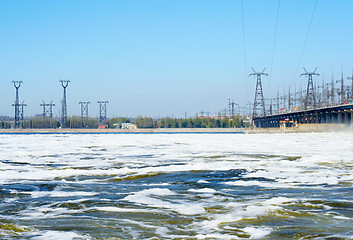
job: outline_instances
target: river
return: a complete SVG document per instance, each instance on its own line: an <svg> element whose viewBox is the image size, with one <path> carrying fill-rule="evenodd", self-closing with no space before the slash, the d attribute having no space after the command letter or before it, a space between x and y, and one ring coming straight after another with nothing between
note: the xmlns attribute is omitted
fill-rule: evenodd
<svg viewBox="0 0 353 240"><path fill-rule="evenodd" d="M319 238L353 239L353 133L305 133L299 134L18 134L0 134L0 239L218 239L300 239Z"/></svg>

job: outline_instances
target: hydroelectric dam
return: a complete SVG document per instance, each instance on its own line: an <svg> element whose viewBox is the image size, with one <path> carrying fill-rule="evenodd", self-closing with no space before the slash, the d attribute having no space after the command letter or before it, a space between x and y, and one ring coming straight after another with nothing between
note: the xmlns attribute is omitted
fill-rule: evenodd
<svg viewBox="0 0 353 240"><path fill-rule="evenodd" d="M254 125L259 128L278 128L282 125L280 124L285 122L301 124L344 124L348 126L353 126L353 102L338 105L313 109L303 110L281 113L265 116L261 116L253 118Z"/></svg>

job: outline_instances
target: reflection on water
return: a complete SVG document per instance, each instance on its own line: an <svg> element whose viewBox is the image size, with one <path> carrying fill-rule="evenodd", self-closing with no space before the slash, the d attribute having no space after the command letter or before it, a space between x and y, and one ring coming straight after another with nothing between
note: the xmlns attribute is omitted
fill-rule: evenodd
<svg viewBox="0 0 353 240"><path fill-rule="evenodd" d="M277 134L271 135L189 134L161 135L153 134L121 135L0 135L0 238L5 239L134 239L181 239L231 239L242 238L289 239L328 238L345 239L353 237L353 177L352 170L353 136L348 134Z"/></svg>

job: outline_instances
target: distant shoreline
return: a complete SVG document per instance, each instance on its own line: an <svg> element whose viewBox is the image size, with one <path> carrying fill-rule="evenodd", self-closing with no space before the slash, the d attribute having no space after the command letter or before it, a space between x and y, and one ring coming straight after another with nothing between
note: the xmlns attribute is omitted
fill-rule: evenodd
<svg viewBox="0 0 353 240"><path fill-rule="evenodd" d="M241 134L246 132L248 129L240 128L169 128L133 129L79 129L59 128L56 129L0 129L0 134L112 134L117 133L115 134L141 133L158 133L162 134L175 133L211 133L209 134L216 133Z"/></svg>

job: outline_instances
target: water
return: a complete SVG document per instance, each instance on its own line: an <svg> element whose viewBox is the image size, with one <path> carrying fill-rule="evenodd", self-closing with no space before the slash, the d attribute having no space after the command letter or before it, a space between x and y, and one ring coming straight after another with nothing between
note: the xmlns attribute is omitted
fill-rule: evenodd
<svg viewBox="0 0 353 240"><path fill-rule="evenodd" d="M0 135L0 239L6 239L242 239L246 238L273 239L353 239L353 133L326 134L280 134L266 135L212 134L184 134L54 135Z"/></svg>

